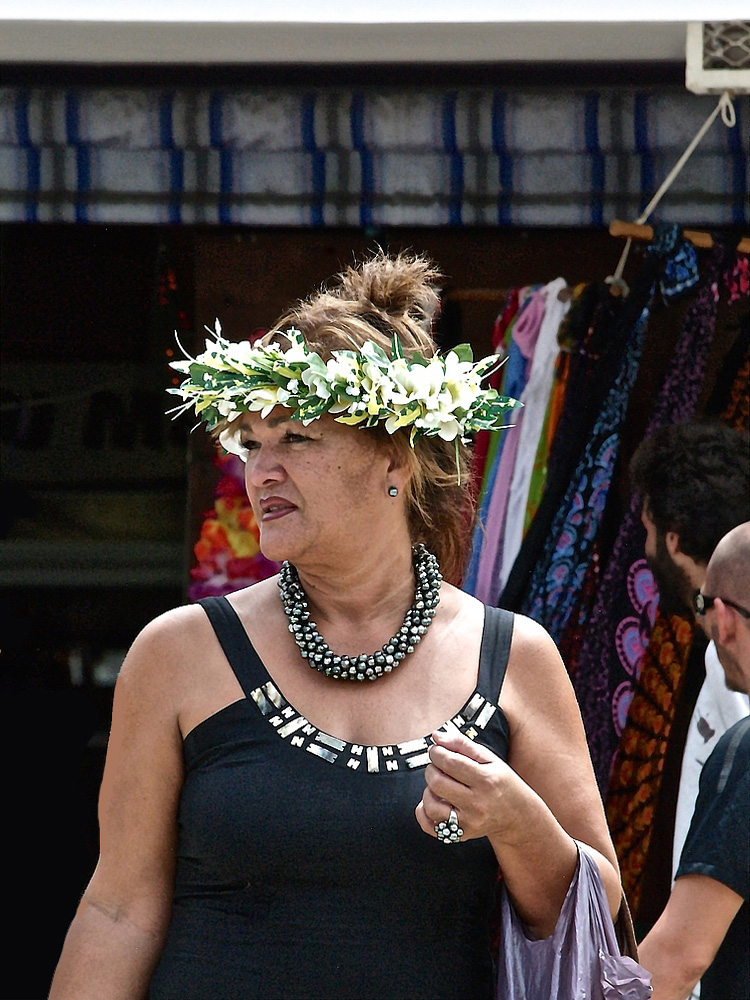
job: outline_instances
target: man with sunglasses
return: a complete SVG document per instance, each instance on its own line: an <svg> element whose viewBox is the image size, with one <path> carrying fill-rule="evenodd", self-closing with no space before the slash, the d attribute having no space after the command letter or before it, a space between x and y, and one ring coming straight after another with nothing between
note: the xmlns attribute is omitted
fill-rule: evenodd
<svg viewBox="0 0 750 1000"><path fill-rule="evenodd" d="M744 717L723 734L702 770L695 810L678 867L674 887L664 912L639 947L640 962L653 974L654 1000L683 1000L700 979L701 1000L746 1000L750 995L750 916L747 903L750 896L750 717ZM708 564L703 585L692 598L697 617L714 642L729 690L750 693L750 520L732 529L718 544Z"/></svg>
<svg viewBox="0 0 750 1000"><path fill-rule="evenodd" d="M693 617L692 596L703 586L708 561L721 538L735 526L750 519L750 489L748 485L748 460L750 448L749 436L713 418L666 426L642 441L633 456L629 469L632 486L642 495L642 518L646 533L645 554L659 590L660 609L665 616ZM713 641L705 651L705 676L692 714L684 745L675 814L671 874L673 880L694 809L701 770L723 733L750 711L747 695L728 690Z"/></svg>

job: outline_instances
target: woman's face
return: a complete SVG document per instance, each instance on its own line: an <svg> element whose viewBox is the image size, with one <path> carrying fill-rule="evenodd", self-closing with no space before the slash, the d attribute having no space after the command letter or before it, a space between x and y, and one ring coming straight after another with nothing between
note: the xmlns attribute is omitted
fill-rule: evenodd
<svg viewBox="0 0 750 1000"><path fill-rule="evenodd" d="M245 485L260 531L260 545L265 556L274 561L289 560L298 566L336 564L358 550L379 526L388 504L393 508L394 501L387 495L390 460L387 450L365 431L337 423L328 415L305 427L300 421L290 419L289 410L277 406L264 420L255 412L242 417L240 438L246 457Z"/></svg>

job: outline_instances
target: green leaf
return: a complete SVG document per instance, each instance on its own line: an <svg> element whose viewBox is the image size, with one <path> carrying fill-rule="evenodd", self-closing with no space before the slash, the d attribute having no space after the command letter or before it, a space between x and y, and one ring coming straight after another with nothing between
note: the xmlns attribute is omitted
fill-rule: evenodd
<svg viewBox="0 0 750 1000"><path fill-rule="evenodd" d="M471 347L468 343L464 343L451 348L451 351L456 354L460 362L473 362L473 352Z"/></svg>
<svg viewBox="0 0 750 1000"><path fill-rule="evenodd" d="M380 367L388 367L390 363L390 359L380 346L371 341L366 341L361 350L362 355L366 360L370 361Z"/></svg>
<svg viewBox="0 0 750 1000"><path fill-rule="evenodd" d="M358 424L367 419L368 416L366 412L360 414L335 416L336 422L352 426Z"/></svg>
<svg viewBox="0 0 750 1000"><path fill-rule="evenodd" d="M414 364L425 367L429 365L430 361L426 359L419 353L415 353L410 359L410 364Z"/></svg>

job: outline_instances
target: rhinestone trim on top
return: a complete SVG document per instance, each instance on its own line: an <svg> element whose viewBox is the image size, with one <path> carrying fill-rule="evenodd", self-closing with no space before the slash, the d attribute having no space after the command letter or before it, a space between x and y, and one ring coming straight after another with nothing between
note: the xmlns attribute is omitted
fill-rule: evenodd
<svg viewBox="0 0 750 1000"><path fill-rule="evenodd" d="M272 682L268 682L250 692L251 698L281 738L299 749L312 754L330 763L372 773L405 771L426 766L429 762L429 747L434 744L432 738L428 736L398 744L370 746L349 743L319 730L290 705ZM496 706L475 691L459 713L441 727L440 731L449 731L454 726L470 739L474 740L487 725L497 710Z"/></svg>

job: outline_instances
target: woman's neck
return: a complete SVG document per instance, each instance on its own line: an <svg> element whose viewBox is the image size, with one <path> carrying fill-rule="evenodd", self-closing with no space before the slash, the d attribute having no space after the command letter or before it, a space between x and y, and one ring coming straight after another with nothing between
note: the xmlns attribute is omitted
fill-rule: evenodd
<svg viewBox="0 0 750 1000"><path fill-rule="evenodd" d="M335 623L345 620L351 623L402 616L413 600L415 588L411 542L407 538L398 542L391 541L387 544L371 545L348 560L343 559L334 566L296 566L300 581L305 592L314 618L319 621Z"/></svg>

